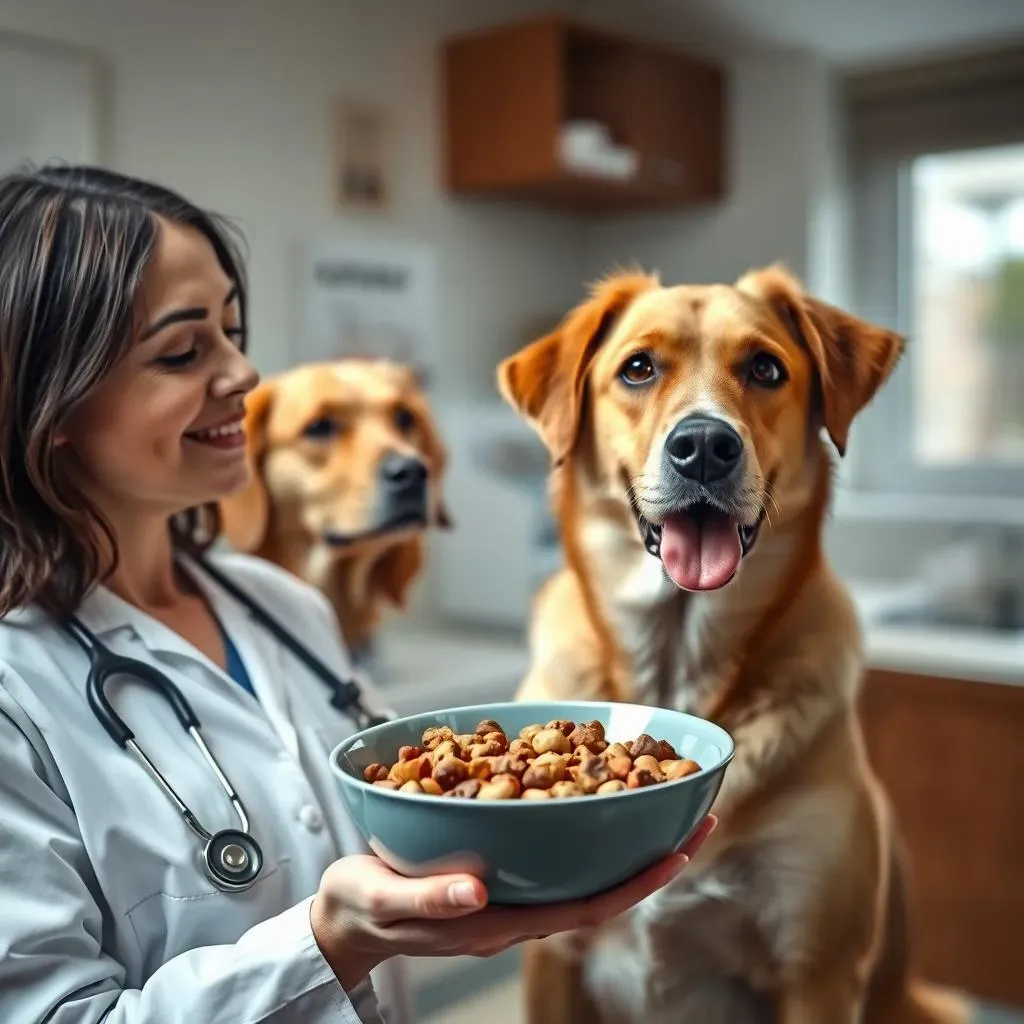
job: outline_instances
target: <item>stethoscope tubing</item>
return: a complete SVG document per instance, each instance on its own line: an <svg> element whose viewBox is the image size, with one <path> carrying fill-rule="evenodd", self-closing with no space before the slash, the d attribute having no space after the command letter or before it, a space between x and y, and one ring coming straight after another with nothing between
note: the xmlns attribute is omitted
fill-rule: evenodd
<svg viewBox="0 0 1024 1024"><path fill-rule="evenodd" d="M187 700L170 678L146 663L115 654L73 615L62 625L89 657L90 669L87 678L87 697L91 708L115 743L129 751L148 772L171 801L187 825L203 841L202 863L205 872L217 886L225 891L243 891L254 883L262 865L262 851L251 833L248 814L236 790L203 738L199 720ZM105 692L106 683L116 675L130 676L154 689L171 705L180 723L196 745L227 796L239 820L240 828L211 833L188 806L165 776L137 742L133 732L114 709ZM230 854L240 865L232 870L226 857L229 846L242 852Z"/></svg>
<svg viewBox="0 0 1024 1024"><path fill-rule="evenodd" d="M202 868L217 887L226 892L244 891L253 885L262 869L263 853L250 831L250 819L240 796L204 740L199 719L181 691L168 676L146 662L118 655L104 644L74 615L66 617L60 624L89 657L90 667L86 684L87 701L93 713L116 744L130 752L159 785L188 826L203 843ZM132 677L161 695L171 707L183 729L188 733L231 803L241 827L212 833L206 829L161 771L138 744L133 732L112 706L105 689L107 682L116 675ZM360 730L387 720L363 707L358 683L338 677L253 599L202 558L195 557L199 564L218 584L246 607L256 620L318 676L331 691L331 705L351 717Z"/></svg>

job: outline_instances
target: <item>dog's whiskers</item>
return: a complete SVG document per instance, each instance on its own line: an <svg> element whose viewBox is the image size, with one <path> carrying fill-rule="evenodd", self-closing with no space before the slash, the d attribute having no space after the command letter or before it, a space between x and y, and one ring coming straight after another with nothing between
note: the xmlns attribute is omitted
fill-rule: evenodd
<svg viewBox="0 0 1024 1024"><path fill-rule="evenodd" d="M782 519L782 511L771 488L766 488L765 495L766 504L765 511L765 517L770 527L774 526L768 512L767 503L771 504L777 514L778 518Z"/></svg>
<svg viewBox="0 0 1024 1024"><path fill-rule="evenodd" d="M626 479L627 497L642 525L651 523L651 515L657 516L668 512L670 509L660 488L642 485L643 476L635 480Z"/></svg>

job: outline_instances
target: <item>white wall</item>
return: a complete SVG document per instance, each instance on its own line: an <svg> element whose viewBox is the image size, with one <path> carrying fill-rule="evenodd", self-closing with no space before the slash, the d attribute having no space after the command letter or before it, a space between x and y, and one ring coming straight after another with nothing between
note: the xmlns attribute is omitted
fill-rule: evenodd
<svg viewBox="0 0 1024 1024"><path fill-rule="evenodd" d="M431 242L438 246L441 275L441 392L492 393L495 362L523 341L530 317L560 309L576 294L581 263L581 234L573 220L518 208L456 202L443 195L440 177L440 111L435 60L438 41L448 33L486 21L499 21L544 4L524 0L288 0L5 0L0 9L0 28L91 48L110 68L109 150L102 158L115 168L164 181L196 201L238 218L250 242L252 288L252 355L263 373L275 372L290 363L289 343L298 312L294 304L294 248L307 233L346 225L329 207L327 114L330 97L339 90L386 101L393 115L398 150L395 205L385 218L361 218L360 229Z"/></svg>

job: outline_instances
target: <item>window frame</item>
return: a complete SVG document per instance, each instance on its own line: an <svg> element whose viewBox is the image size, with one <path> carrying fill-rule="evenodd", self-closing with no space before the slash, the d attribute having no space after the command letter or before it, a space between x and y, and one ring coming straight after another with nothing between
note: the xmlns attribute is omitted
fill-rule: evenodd
<svg viewBox="0 0 1024 1024"><path fill-rule="evenodd" d="M912 159L934 152L960 152L976 147L957 145L945 150L932 147L913 156L892 154L851 161L849 179L852 218L850 225L852 295L856 312L870 320L901 332L908 342L901 364L864 413L855 431L853 459L844 476L847 489L878 497L955 499L959 506L964 498L1024 500L1024 464L990 459L940 466L924 466L913 457L914 360L921 357L914 343L913 304L914 273ZM1002 140L988 141L976 149L1024 141L1016 132Z"/></svg>

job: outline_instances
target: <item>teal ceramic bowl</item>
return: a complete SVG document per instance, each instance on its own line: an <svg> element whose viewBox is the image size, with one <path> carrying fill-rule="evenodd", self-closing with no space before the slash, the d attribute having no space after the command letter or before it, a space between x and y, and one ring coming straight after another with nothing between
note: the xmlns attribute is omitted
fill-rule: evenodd
<svg viewBox="0 0 1024 1024"><path fill-rule="evenodd" d="M515 702L468 706L402 718L358 733L334 748L330 763L348 810L372 850L393 869L409 877L467 870L485 881L492 904L542 904L582 898L622 883L685 844L712 807L735 749L730 735L718 726L696 717L666 709L619 703L588 702ZM600 721L610 742L633 739L642 733L671 742L680 756L696 760L702 770L677 780L617 793L535 801L476 801L400 792L365 783L362 771L372 763L393 764L400 746L420 744L425 729L446 724L457 734L472 733L480 720L495 719L512 739L525 726L561 718L577 722Z"/></svg>

